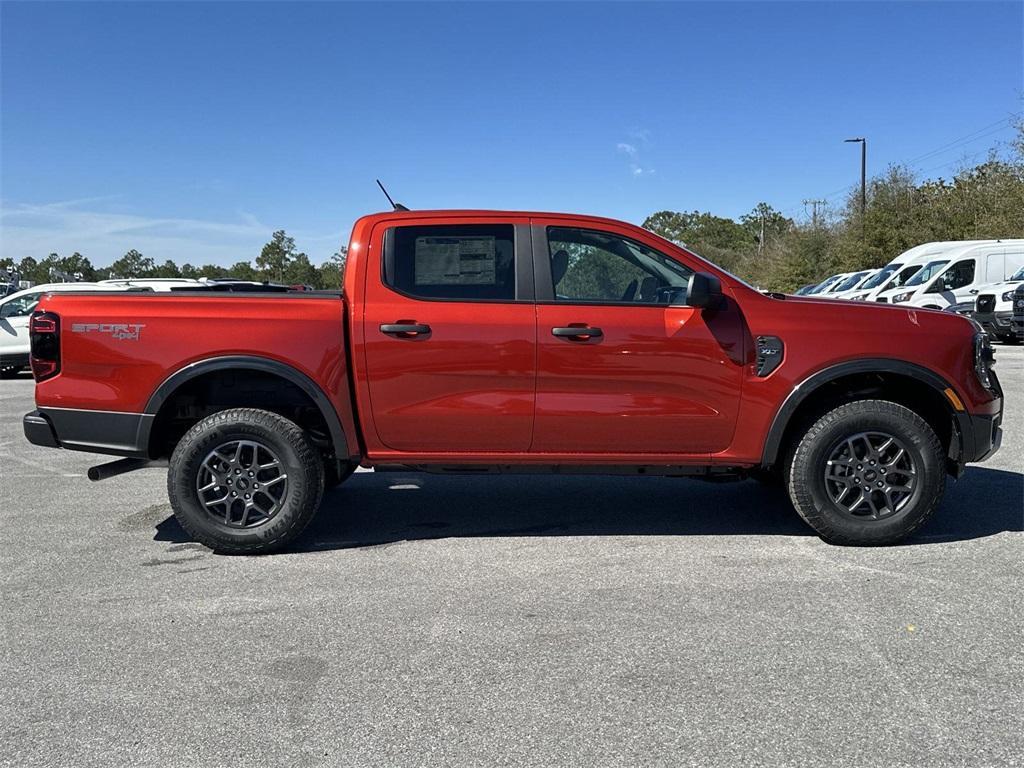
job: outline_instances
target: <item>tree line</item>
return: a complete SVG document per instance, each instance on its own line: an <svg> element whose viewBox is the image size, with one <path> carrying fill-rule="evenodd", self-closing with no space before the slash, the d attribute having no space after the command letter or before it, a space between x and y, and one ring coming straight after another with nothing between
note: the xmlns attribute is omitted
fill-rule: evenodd
<svg viewBox="0 0 1024 768"><path fill-rule="evenodd" d="M959 170L951 179L919 180L909 167L894 166L868 181L866 209L861 210L860 189L854 186L836 211L816 202L813 214L799 221L763 202L738 219L702 212L658 211L647 218L642 226L667 239L686 246L737 275L764 289L790 291L838 272L880 267L910 247L929 241L1024 237L1024 123L1019 123L1015 139L1006 148L992 150L985 162ZM284 230L277 230L253 262L242 260L231 266L178 264L168 259L161 265L133 249L106 268L96 268L80 252L64 257L54 253L38 261L29 255L16 263L10 258L0 260L0 270L16 268L21 278L38 284L51 281L51 270L90 281L113 277L219 278L229 276L242 279L308 285L320 289L338 289L346 252L343 248L321 265L314 265Z"/></svg>
<svg viewBox="0 0 1024 768"><path fill-rule="evenodd" d="M801 221L786 216L764 202L737 220L704 212L659 211L646 219L642 226L674 242L685 245L733 273L762 288L787 292L839 272L881 267L910 247L929 241L1024 238L1024 123L1018 123L1016 136L1007 146L991 149L985 162L960 169L951 179L919 180L910 167L894 166L868 181L866 206L862 213L859 184L852 188L837 211L816 200L813 214Z"/></svg>
<svg viewBox="0 0 1024 768"><path fill-rule="evenodd" d="M90 282L104 279L147 278L219 278L230 277L244 280L263 281L293 285L308 285L317 289L338 290L347 249L343 247L320 265L314 265L306 254L297 250L294 239L279 229L262 248L254 263L250 261L240 261L228 267L211 264L196 266L186 262L180 266L170 259L159 264L133 248L107 267L96 268L87 257L77 252L65 257L53 252L39 261L29 255L17 262L10 258L0 259L0 270L17 271L20 278L38 284L67 279L77 279Z"/></svg>

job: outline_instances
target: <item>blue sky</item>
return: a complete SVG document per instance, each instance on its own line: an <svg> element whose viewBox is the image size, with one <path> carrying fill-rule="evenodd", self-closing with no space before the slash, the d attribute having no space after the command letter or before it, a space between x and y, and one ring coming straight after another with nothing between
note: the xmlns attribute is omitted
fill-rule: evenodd
<svg viewBox="0 0 1024 768"><path fill-rule="evenodd" d="M793 215L803 215L802 199L828 197L837 204L859 175L859 150L842 139L862 135L869 137L869 173L934 152L914 164L927 177L946 175L1012 134L1007 119L1024 107L1024 5L1017 3L471 3L3 3L0 7L2 257L80 251L103 266L133 247L161 261L230 263L255 256L273 229L285 228L314 260L323 260L341 244L356 216L385 207L373 178L382 177L395 198L412 207L518 208L596 213L638 222L664 208L739 216L763 199Z"/></svg>

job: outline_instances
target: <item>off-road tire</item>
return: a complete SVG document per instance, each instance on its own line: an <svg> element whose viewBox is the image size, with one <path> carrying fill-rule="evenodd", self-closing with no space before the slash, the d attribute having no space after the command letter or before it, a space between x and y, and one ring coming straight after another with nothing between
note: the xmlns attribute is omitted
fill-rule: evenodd
<svg viewBox="0 0 1024 768"><path fill-rule="evenodd" d="M217 412L197 423L178 443L170 459L168 475L168 493L174 514L179 523L191 537L221 554L263 554L282 549L304 530L319 509L324 485L324 462L306 434L293 422L277 414L258 409L240 408ZM287 475L287 489L278 511L255 527L243 528L230 527L211 516L200 501L197 482L202 463L214 448L238 440L257 441L275 453Z"/></svg>
<svg viewBox="0 0 1024 768"><path fill-rule="evenodd" d="M355 471L358 467L358 463L334 459L330 459L324 463L324 486L325 490L333 489L346 481Z"/></svg>
<svg viewBox="0 0 1024 768"><path fill-rule="evenodd" d="M797 442L787 465L786 484L792 502L799 515L827 542L838 545L869 546L892 544L908 536L925 524L939 504L945 487L944 450L934 431L917 413L899 404L881 400L861 400L842 405L826 413L811 425ZM917 472L917 485L909 501L890 516L879 519L858 519L833 501L827 492L824 474L829 455L837 444L849 436L876 430L894 436L905 445Z"/></svg>

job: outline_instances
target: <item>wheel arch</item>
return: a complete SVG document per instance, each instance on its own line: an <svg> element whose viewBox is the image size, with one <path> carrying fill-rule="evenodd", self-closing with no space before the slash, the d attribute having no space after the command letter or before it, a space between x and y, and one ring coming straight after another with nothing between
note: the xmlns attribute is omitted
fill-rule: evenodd
<svg viewBox="0 0 1024 768"><path fill-rule="evenodd" d="M144 413L152 417L145 420L144 434L140 434L139 445L150 446L151 455L154 429L165 405L188 384L217 373L243 373L247 371L276 377L293 385L304 394L315 407L327 428L333 453L340 457L348 455L349 450L341 420L334 406L326 394L312 378L290 365L273 359L248 355L232 355L209 358L191 363L175 371L160 384L147 401Z"/></svg>
<svg viewBox="0 0 1024 768"><path fill-rule="evenodd" d="M839 363L815 372L795 386L776 413L765 441L761 462L763 467L770 467L782 459L800 426L820 414L825 406L836 405L866 396L884 398L888 395L925 417L941 414L946 415L945 424L932 424L947 451L951 462L958 464L963 451L964 433L972 427L965 411L956 411L946 394L947 388L962 400L956 389L940 375L925 367L905 361L885 358L872 358Z"/></svg>

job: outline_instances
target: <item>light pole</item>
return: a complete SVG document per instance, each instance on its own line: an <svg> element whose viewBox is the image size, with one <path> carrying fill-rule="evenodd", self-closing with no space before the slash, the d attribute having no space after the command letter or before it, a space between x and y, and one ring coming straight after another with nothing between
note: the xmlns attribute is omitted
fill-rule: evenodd
<svg viewBox="0 0 1024 768"><path fill-rule="evenodd" d="M861 206L860 204L862 223L862 229L864 225L864 218L866 210L866 138L862 137L845 139L843 143L861 143Z"/></svg>

